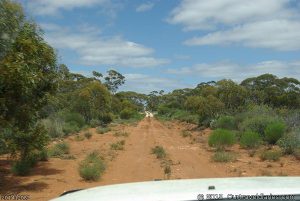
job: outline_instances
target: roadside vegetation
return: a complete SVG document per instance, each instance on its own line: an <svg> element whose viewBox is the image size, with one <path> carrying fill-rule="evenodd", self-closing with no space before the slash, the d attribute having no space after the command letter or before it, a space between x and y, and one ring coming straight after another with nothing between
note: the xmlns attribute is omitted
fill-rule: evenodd
<svg viewBox="0 0 300 201"><path fill-rule="evenodd" d="M165 178L170 179L170 178L172 171L171 167L172 163L173 162L169 159L167 154L165 150L162 146L156 146L151 149L151 153L155 155L157 159L159 159L161 162L161 166L163 169Z"/></svg>
<svg viewBox="0 0 300 201"><path fill-rule="evenodd" d="M116 131L113 135L116 137L128 137L129 135L129 133L124 131Z"/></svg>
<svg viewBox="0 0 300 201"><path fill-rule="evenodd" d="M103 160L98 152L95 151L87 155L85 159L79 163L79 169L78 167L79 174L84 180L89 181L95 181L99 180L105 170L105 164Z"/></svg>
<svg viewBox="0 0 300 201"><path fill-rule="evenodd" d="M166 153L165 149L161 146L154 146L156 147L152 148L152 154L153 154L155 155L157 159L164 159L166 157Z"/></svg>
<svg viewBox="0 0 300 201"><path fill-rule="evenodd" d="M107 127L97 127L96 130L97 133L100 134L104 134L111 131L111 128Z"/></svg>
<svg viewBox="0 0 300 201"><path fill-rule="evenodd" d="M236 155L234 153L222 151L216 151L218 152L214 153L213 158L212 156L213 161L218 162L234 162L236 159Z"/></svg>
<svg viewBox="0 0 300 201"><path fill-rule="evenodd" d="M187 130L184 130L180 132L181 136L185 138L188 137L192 137L192 136L191 132Z"/></svg>
<svg viewBox="0 0 300 201"><path fill-rule="evenodd" d="M110 144L111 151L112 150L124 150L125 140L122 140L118 141L115 143Z"/></svg>
<svg viewBox="0 0 300 201"><path fill-rule="evenodd" d="M224 156L222 151L229 150L231 146L238 144L243 148L255 153L255 150L261 147L268 147L274 149L279 147L283 155L292 155L297 159L300 147L300 83L297 79L291 78L279 78L270 74L265 74L257 77L247 78L240 83L236 83L231 80L224 80L199 83L195 89L179 89L166 94L162 91L158 92L153 92L149 95L148 106L150 109L157 112L156 118L162 120L178 120L197 124L199 129L211 128L213 130L208 141L209 146L213 147L217 152L221 152L218 156Z"/></svg>

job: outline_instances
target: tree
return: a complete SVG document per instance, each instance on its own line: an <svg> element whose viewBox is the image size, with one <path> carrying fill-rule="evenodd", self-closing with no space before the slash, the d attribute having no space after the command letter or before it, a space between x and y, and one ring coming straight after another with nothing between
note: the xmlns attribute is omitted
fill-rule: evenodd
<svg viewBox="0 0 300 201"><path fill-rule="evenodd" d="M245 87L249 91L248 99L253 102L257 104L265 104L270 105L276 107L280 107L284 106L290 108L300 108L300 82L293 78L284 78L280 79L275 76L271 74L264 74L257 77L249 78L241 82L241 85Z"/></svg>
<svg viewBox="0 0 300 201"><path fill-rule="evenodd" d="M95 78L98 79L102 77L103 77L102 73L96 72L98 71L93 71L92 73Z"/></svg>
<svg viewBox="0 0 300 201"><path fill-rule="evenodd" d="M125 83L125 77L123 75L118 72L114 70L110 70L107 72L108 74L109 75L104 78L105 79L105 83L104 83L109 90L113 93L115 93L117 91L119 87Z"/></svg>
<svg viewBox="0 0 300 201"><path fill-rule="evenodd" d="M12 45L18 34L24 22L24 14L21 6L8 0L1 0L0 3L0 59L4 59L3 58L12 46Z"/></svg>
<svg viewBox="0 0 300 201"><path fill-rule="evenodd" d="M90 122L91 119L101 119L103 116L111 111L111 96L109 92L103 84L102 84L98 81L93 81L88 83L85 87L81 88L80 88L75 92L74 97L72 110L79 113L83 115L86 121L86 122Z"/></svg>
<svg viewBox="0 0 300 201"><path fill-rule="evenodd" d="M224 103L226 108L229 110L233 111L244 105L246 100L247 95L247 91L244 87L237 84L231 80L222 80L217 82L217 95L220 100Z"/></svg>
<svg viewBox="0 0 300 201"><path fill-rule="evenodd" d="M52 47L45 42L42 37L42 33L35 23L26 21L21 17L12 18L13 23L20 25L17 30L12 30L16 36L10 48L6 50L4 56L0 61L0 133L2 133L3 140L11 153L15 155L19 155L22 160L26 158L35 149L41 149L47 142L47 137L42 127L37 123L38 115L38 111L47 103L48 95L56 91L57 72L56 55ZM21 15L22 11L20 5L8 1L4 1L4 5L6 2L9 6L4 7L5 13L13 13L17 12L17 15ZM3 1L0 5L3 6ZM17 23L15 20L19 20Z"/></svg>

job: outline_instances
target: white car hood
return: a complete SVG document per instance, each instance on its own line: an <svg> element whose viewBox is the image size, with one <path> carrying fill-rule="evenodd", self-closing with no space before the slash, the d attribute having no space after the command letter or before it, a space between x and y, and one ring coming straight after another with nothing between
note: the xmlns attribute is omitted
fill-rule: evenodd
<svg viewBox="0 0 300 201"><path fill-rule="evenodd" d="M61 197L51 200L54 201L81 201L85 200L90 201L94 201L98 200L105 201L170 201L197 200L198 194L203 195L206 199L208 194L222 194L226 199L228 195L255 195L259 194L270 195L291 195L300 194L300 177L244 177L240 178L228 178L206 179L194 179L174 180L154 181L148 182L130 183L113 185L101 186L83 190L65 195ZM209 187L215 189L209 190Z"/></svg>

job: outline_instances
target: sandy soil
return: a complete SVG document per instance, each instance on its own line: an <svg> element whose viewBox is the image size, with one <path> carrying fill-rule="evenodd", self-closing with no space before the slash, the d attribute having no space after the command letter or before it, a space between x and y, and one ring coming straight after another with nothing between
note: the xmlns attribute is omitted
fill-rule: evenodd
<svg viewBox="0 0 300 201"><path fill-rule="evenodd" d="M166 179L161 161L151 154L151 150L154 146L159 145L164 147L171 164L171 173L169 179L201 178L218 177L257 176L279 176L296 175L300 176L300 169L299 162L291 156L282 157L279 162L264 162L259 159L259 151L252 157L249 156L249 151L242 149L237 145L229 150L238 154L238 161L230 163L218 163L211 161L211 157L215 151L207 146L207 139L211 130L197 131L193 125L185 124L177 122L160 122L152 118L146 118L136 125L128 126L121 125L114 127L111 132L101 135L96 133L95 129L89 129L93 134L92 138L88 140L78 141L74 140L74 136L70 136L66 140L71 146L70 154L76 159L65 160L53 158L46 162L41 162L35 167L30 175L25 177L20 177L12 176L9 170L9 161L4 156L0 157L0 194L12 193L29 194L32 200L47 200L55 197L68 190L77 189L109 184ZM98 182L86 182L81 179L78 173L78 164L86 155L95 150L99 151L103 156L107 165L106 171L102 177ZM110 144L122 139L126 141L124 150L118 151L114 151L110 150ZM129 137L116 137L112 134L117 131L125 131L129 133ZM182 130L190 130L192 136L184 138L180 134Z"/></svg>

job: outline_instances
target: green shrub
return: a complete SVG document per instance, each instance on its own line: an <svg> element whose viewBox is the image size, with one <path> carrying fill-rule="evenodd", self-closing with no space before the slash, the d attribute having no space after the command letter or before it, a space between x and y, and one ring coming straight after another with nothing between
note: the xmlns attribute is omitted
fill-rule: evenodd
<svg viewBox="0 0 300 201"><path fill-rule="evenodd" d="M253 116L255 117L246 118L239 126L240 130L245 131L252 131L258 133L263 137L265 136L265 130L268 125L273 122L277 121L277 118L272 117L268 116Z"/></svg>
<svg viewBox="0 0 300 201"><path fill-rule="evenodd" d="M80 128L82 128L85 124L85 120L83 116L81 114L77 113L67 113L65 114L64 115L64 119L66 123L69 123L74 124Z"/></svg>
<svg viewBox="0 0 300 201"><path fill-rule="evenodd" d="M92 152L82 161L80 162L78 171L79 171L80 176L85 180L88 181L96 181L100 178L103 173L105 169L105 165L102 159L97 152Z"/></svg>
<svg viewBox="0 0 300 201"><path fill-rule="evenodd" d="M213 156L213 158L212 156L213 161L218 162L232 162L236 160L236 158L235 154L229 152L225 152L221 151L220 152L216 152Z"/></svg>
<svg viewBox="0 0 300 201"><path fill-rule="evenodd" d="M192 114L189 112L182 110L174 110L171 116L171 119L175 119L181 121L189 123L197 124L198 123L198 119L199 119L198 115L194 114Z"/></svg>
<svg viewBox="0 0 300 201"><path fill-rule="evenodd" d="M112 130L108 127L97 127L96 132L99 134L104 134Z"/></svg>
<svg viewBox="0 0 300 201"><path fill-rule="evenodd" d="M87 139L90 139L92 137L92 133L90 132L85 132L84 135Z"/></svg>
<svg viewBox="0 0 300 201"><path fill-rule="evenodd" d="M198 115L194 115L190 114L189 115L183 116L178 119L181 121L182 121L193 124L197 124L198 122L198 117L199 119Z"/></svg>
<svg viewBox="0 0 300 201"><path fill-rule="evenodd" d="M74 138L75 141L83 141L84 139L84 137L80 135L76 135Z"/></svg>
<svg viewBox="0 0 300 201"><path fill-rule="evenodd" d="M14 163L11 168L11 172L15 175L20 176L25 176L29 174L32 166L30 161L28 160L20 160L22 161L18 161L14 162Z"/></svg>
<svg viewBox="0 0 300 201"><path fill-rule="evenodd" d="M299 148L295 150L293 154L297 160L300 160L300 148Z"/></svg>
<svg viewBox="0 0 300 201"><path fill-rule="evenodd" d="M114 150L124 150L125 141L123 140L119 141L117 141L117 142L110 145L111 149Z"/></svg>
<svg viewBox="0 0 300 201"><path fill-rule="evenodd" d="M73 155L67 155L69 154L65 155L63 155L59 158L61 159L66 160L73 160L77 158Z"/></svg>
<svg viewBox="0 0 300 201"><path fill-rule="evenodd" d="M129 135L130 134L124 131L117 131L119 132L115 132L114 135L116 137L128 137Z"/></svg>
<svg viewBox="0 0 300 201"><path fill-rule="evenodd" d="M135 114L135 111L131 109L127 108L123 109L120 113L120 118L123 119L128 119L132 118Z"/></svg>
<svg viewBox="0 0 300 201"><path fill-rule="evenodd" d="M278 161L280 158L282 154L280 151L276 150L266 150L268 151L263 151L260 156L261 160L266 161L264 160L273 161Z"/></svg>
<svg viewBox="0 0 300 201"><path fill-rule="evenodd" d="M285 136L278 140L277 144L280 146L284 154L293 154L296 149L300 147L300 141L294 133L292 133L285 135Z"/></svg>
<svg viewBox="0 0 300 201"><path fill-rule="evenodd" d="M114 115L110 113L106 113L102 115L101 115L100 119L103 125L106 125L112 122L114 118L113 116Z"/></svg>
<svg viewBox="0 0 300 201"><path fill-rule="evenodd" d="M0 135L0 155L9 153L8 147L5 142L4 139L5 138L1 136L1 132Z"/></svg>
<svg viewBox="0 0 300 201"><path fill-rule="evenodd" d="M191 137L192 136L191 132L187 131L188 130L183 130L182 132L181 130L181 134L180 132L181 136L185 138L186 137Z"/></svg>
<svg viewBox="0 0 300 201"><path fill-rule="evenodd" d="M164 174L167 175L168 179L170 177L171 173L171 169L170 165L168 165L164 167Z"/></svg>
<svg viewBox="0 0 300 201"><path fill-rule="evenodd" d="M44 126L47 131L48 135L52 138L57 138L62 137L64 133L63 130L63 123L62 123L57 119L43 119L41 122L43 126Z"/></svg>
<svg viewBox="0 0 300 201"><path fill-rule="evenodd" d="M269 144L275 144L283 135L285 131L285 124L282 122L275 122L268 124L265 130L265 138Z"/></svg>
<svg viewBox="0 0 300 201"><path fill-rule="evenodd" d="M244 148L255 148L259 146L261 142L261 138L259 134L255 132L249 131L247 131L243 133L240 140L240 145Z"/></svg>
<svg viewBox="0 0 300 201"><path fill-rule="evenodd" d="M76 133L80 131L80 129L77 125L76 123L72 122L67 122L69 123L65 123L63 126L63 131L65 134L66 135L73 134L71 133Z"/></svg>
<svg viewBox="0 0 300 201"><path fill-rule="evenodd" d="M34 152L36 153L30 153L25 160L24 158L23 160L28 162L32 168L33 167L36 166L36 165L40 159L39 156L39 152Z"/></svg>
<svg viewBox="0 0 300 201"><path fill-rule="evenodd" d="M214 123L213 126L214 128L218 128L230 130L235 130L237 128L235 120L236 119L232 116L223 116L219 117Z"/></svg>
<svg viewBox="0 0 300 201"><path fill-rule="evenodd" d="M101 125L101 121L97 119L94 119L90 120L90 121L89 125L93 128L95 128Z"/></svg>
<svg viewBox="0 0 300 201"><path fill-rule="evenodd" d="M65 143L67 142L63 142L61 143L55 144L49 151L49 156L52 157L61 157L66 154L69 154L69 150L70 150L69 144Z"/></svg>
<svg viewBox="0 0 300 201"><path fill-rule="evenodd" d="M236 141L234 133L230 131L223 129L216 129L218 130L214 130L210 136L208 142L209 146L217 148L218 150L222 150L226 147L228 146L232 146Z"/></svg>
<svg viewBox="0 0 300 201"><path fill-rule="evenodd" d="M163 147L161 146L154 146L156 147L152 148L152 154L155 154L158 159L161 159L166 157L166 153Z"/></svg>
<svg viewBox="0 0 300 201"><path fill-rule="evenodd" d="M49 153L48 155L48 150L44 149L40 151L38 155L38 159L41 161L48 161Z"/></svg>

